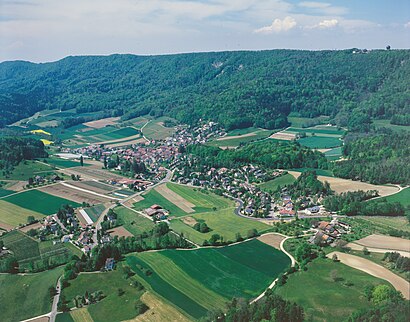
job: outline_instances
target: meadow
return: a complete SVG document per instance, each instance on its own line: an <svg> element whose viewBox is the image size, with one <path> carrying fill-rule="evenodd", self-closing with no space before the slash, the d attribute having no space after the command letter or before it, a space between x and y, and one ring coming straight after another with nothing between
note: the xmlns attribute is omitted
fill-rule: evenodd
<svg viewBox="0 0 410 322"><path fill-rule="evenodd" d="M24 161L15 166L11 174L7 175L2 171L0 171L0 180L3 179L17 180L26 181L31 177L38 175L46 176L51 175L55 173L51 166L41 163L34 161Z"/></svg>
<svg viewBox="0 0 410 322"><path fill-rule="evenodd" d="M280 187L291 184L297 180L290 174L286 174L272 180L259 184L259 188L264 191L275 191Z"/></svg>
<svg viewBox="0 0 410 322"><path fill-rule="evenodd" d="M171 202L164 197L158 192L153 189L151 189L148 193L144 194L143 197L144 199L136 203L134 203L134 208L138 210L143 210L155 204L157 204L169 211L170 215L171 216L175 216L177 217L186 215L186 212L185 212L176 205Z"/></svg>
<svg viewBox="0 0 410 322"><path fill-rule="evenodd" d="M209 248L189 251L169 250L152 253L141 253L136 256L132 255L127 257L127 262L138 275L143 278L154 291L193 317L199 318L205 315L208 310L213 310L217 308L223 309L225 305L233 296L242 297L249 299L257 296L274 280L276 276L286 268L290 262L286 255L271 247L256 240L252 240L237 245L219 248ZM150 269L153 273L149 276L145 273Z"/></svg>
<svg viewBox="0 0 410 322"><path fill-rule="evenodd" d="M174 120L168 117L161 117L154 120L152 120L143 128L142 132L147 138L155 140L162 140L170 136L175 133L175 131L174 127L166 127L161 124L167 119L172 120Z"/></svg>
<svg viewBox="0 0 410 322"><path fill-rule="evenodd" d="M314 149L321 149L338 147L342 145L342 141L338 139L340 138L334 137L318 136L320 135L316 136L311 136L299 139L298 141L301 145Z"/></svg>
<svg viewBox="0 0 410 322"><path fill-rule="evenodd" d="M1 305L0 316L0 321L19 321L43 314L48 313L51 309L51 305L48 288L51 286L55 286L58 279L62 273L62 268L58 268L44 272L22 276L23 275L0 275L0 301Z"/></svg>
<svg viewBox="0 0 410 322"><path fill-rule="evenodd" d="M119 224L123 226L130 232L135 236L139 236L145 231L150 231L156 225L152 221L144 217L125 207L121 206L114 208L114 212L118 214L118 220Z"/></svg>
<svg viewBox="0 0 410 322"><path fill-rule="evenodd" d="M304 307L307 320L320 321L328 321L330 316L333 321L343 321L355 311L367 308L372 304L365 297L364 290L367 285L387 284L386 282L363 272L349 267L341 263L334 262L328 259L317 259L308 265L307 271L300 271L290 275L285 285L274 289L276 293L288 300L293 301ZM335 282L330 276L333 270L339 279Z"/></svg>
<svg viewBox="0 0 410 322"><path fill-rule="evenodd" d="M39 213L46 215L51 215L56 213L60 207L64 204L69 204L75 207L79 207L80 204L66 199L55 196L33 189L27 191L10 196L4 198L3 200L23 208Z"/></svg>
<svg viewBox="0 0 410 322"><path fill-rule="evenodd" d="M214 234L218 234L224 238L224 241L236 241L236 233L240 233L242 237L246 237L249 230L256 229L259 233L269 231L270 226L261 222L239 217L234 214L234 207L220 210L190 215L189 218L197 222L205 222L211 230L210 232L204 233L199 232L184 222L184 218L178 218L171 220L170 228L179 233L183 233L185 237L197 243L202 245L205 239L208 240Z"/></svg>
<svg viewBox="0 0 410 322"><path fill-rule="evenodd" d="M51 158L46 159L46 162L52 166L54 166L60 168L69 168L81 166L80 161L71 160L67 160L59 158L55 158L51 157ZM86 161L84 162L84 166L87 166Z"/></svg>
<svg viewBox="0 0 410 322"><path fill-rule="evenodd" d="M84 209L93 222L96 222L101 214L105 209L105 206L102 204L97 204L97 205L87 208Z"/></svg>
<svg viewBox="0 0 410 322"><path fill-rule="evenodd" d="M395 132L406 131L410 131L410 127L409 126L399 125L390 124L390 120L373 120L373 123L376 128L379 128L384 127L390 129Z"/></svg>
<svg viewBox="0 0 410 322"><path fill-rule="evenodd" d="M332 161L337 160L342 156L342 147L337 147L325 152L324 154L328 160Z"/></svg>
<svg viewBox="0 0 410 322"><path fill-rule="evenodd" d="M406 231L410 233L410 224L406 217L387 217L373 216L371 217L359 216L355 218L357 218L374 227L378 227L382 232L387 233L388 233L388 230L393 229Z"/></svg>
<svg viewBox="0 0 410 322"><path fill-rule="evenodd" d="M272 134L272 131L261 129L251 128L246 129L240 129L229 132L225 137L211 141L206 143L206 145L224 148L229 147L238 147L239 145L267 138Z"/></svg>
<svg viewBox="0 0 410 322"><path fill-rule="evenodd" d="M301 117L297 116L290 116L294 114L295 113L291 113L288 117L288 121L290 122L292 127L305 128L312 126L314 124L325 124L328 122L329 118L328 116L321 116L314 118Z"/></svg>
<svg viewBox="0 0 410 322"><path fill-rule="evenodd" d="M102 291L106 297L100 301L87 307L86 309L91 317L95 322L116 321L122 321L131 319L138 315L137 311L134 307L136 300L140 298L144 291L139 291L131 284L136 278L125 279L122 268L122 263L118 263L117 268L113 271L103 273L81 274L74 280L70 281L70 285L63 289L62 293L65 297L70 307L74 306L73 300L76 295L83 295L87 291L90 293L97 291ZM118 295L118 289L122 289L124 294Z"/></svg>
<svg viewBox="0 0 410 322"><path fill-rule="evenodd" d="M20 207L12 203L8 202L1 198L0 203L0 222L2 222L13 227L23 224L27 223L27 217L32 216L36 219L40 219L44 217L42 214L31 210ZM11 198L12 196L8 197Z"/></svg>
<svg viewBox="0 0 410 322"><path fill-rule="evenodd" d="M385 199L389 202L397 202L401 203L404 207L410 206L410 188L408 187L395 194L385 197L383 198ZM370 201L373 202L377 202L376 200L374 201Z"/></svg>

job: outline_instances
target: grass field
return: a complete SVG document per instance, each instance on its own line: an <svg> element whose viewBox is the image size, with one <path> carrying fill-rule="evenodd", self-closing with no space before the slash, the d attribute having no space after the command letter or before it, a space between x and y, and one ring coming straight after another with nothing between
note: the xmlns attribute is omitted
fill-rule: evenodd
<svg viewBox="0 0 410 322"><path fill-rule="evenodd" d="M405 231L410 232L410 224L406 217L387 217L371 216L373 217L358 216L357 219L360 219L372 225L373 226L379 227L387 232L387 230L392 229L402 230Z"/></svg>
<svg viewBox="0 0 410 322"><path fill-rule="evenodd" d="M88 306L87 310L91 317L95 322L116 321L121 321L131 319L138 314L134 307L135 301L142 295L144 291L139 291L131 285L130 285L135 278L125 279L121 268L122 264L119 262L117 269L113 271L104 273L81 274L74 280L70 281L70 286L63 289L62 294L66 297L69 306L74 306L72 299L78 295L83 295L87 291L90 293L101 290L106 297L98 303ZM119 297L117 289L121 288L125 293Z"/></svg>
<svg viewBox="0 0 410 322"><path fill-rule="evenodd" d="M305 132L306 134L310 134L314 133L316 135L326 134L333 135L342 136L345 132L344 130L340 130L335 127L320 126L316 126L314 127L304 128L292 127L288 128L287 131L292 132Z"/></svg>
<svg viewBox="0 0 410 322"><path fill-rule="evenodd" d="M318 124L318 123L325 124L328 122L329 118L328 116L321 116L314 118L310 118L294 116L288 116L288 121L291 123L292 127L297 127L299 128L311 126L312 122Z"/></svg>
<svg viewBox="0 0 410 322"><path fill-rule="evenodd" d="M335 160L339 159L342 155L342 147L337 147L325 152L324 154L328 160L332 161Z"/></svg>
<svg viewBox="0 0 410 322"><path fill-rule="evenodd" d="M269 246L258 241L254 240L237 245L218 249L212 248L189 251L168 250L154 253L141 253L136 256L131 255L127 257L127 262L138 275L144 279L155 292L195 318L199 318L205 315L208 310L222 308L233 296L244 297L249 299L258 295L270 284L273 279L288 266L290 261L286 255ZM154 273L148 277L144 272L149 269Z"/></svg>
<svg viewBox="0 0 410 322"><path fill-rule="evenodd" d="M36 316L47 313L51 310L51 305L48 288L51 286L55 286L58 279L62 273L62 268L57 268L57 269L35 274L23 276L19 275L0 275L0 304L1 302L0 317L0 321L18 321L27 319Z"/></svg>
<svg viewBox="0 0 410 322"><path fill-rule="evenodd" d="M0 170L0 179L4 179L19 180L27 181L31 177L38 175L46 176L51 175L55 172L52 168L53 167L38 162L32 161L23 161L18 164L14 169L11 174L7 176Z"/></svg>
<svg viewBox="0 0 410 322"><path fill-rule="evenodd" d="M404 207L410 206L410 188L406 188L401 191L397 193L390 196L385 197L385 199L389 202L397 202L401 203ZM375 201L371 201L373 202L377 202L376 199Z"/></svg>
<svg viewBox="0 0 410 322"><path fill-rule="evenodd" d="M173 127L169 127L169 128L162 125L163 122L167 119L173 120L171 118L165 117L160 117L160 118L153 120L152 120L146 125L142 131L145 136L150 139L158 140L162 140L170 136L175 133L175 129Z"/></svg>
<svg viewBox="0 0 410 322"><path fill-rule="evenodd" d="M11 194L15 193L15 191L5 189L1 188L0 189L0 197L4 197Z"/></svg>
<svg viewBox="0 0 410 322"><path fill-rule="evenodd" d="M53 165L59 168L68 168L80 166L80 162L79 161L60 159L62 158L48 158L46 160L48 164ZM86 162L85 164L84 162L84 166L87 166Z"/></svg>
<svg viewBox="0 0 410 322"><path fill-rule="evenodd" d="M156 225L152 221L136 213L135 212L124 207L121 206L114 209L115 213L117 213L119 222L125 228L135 236L141 235L145 231L149 231Z"/></svg>
<svg viewBox="0 0 410 322"><path fill-rule="evenodd" d="M286 185L292 184L296 180L292 175L288 174L286 174L272 180L263 183L259 185L259 188L264 191L276 191L278 187L282 187Z"/></svg>
<svg viewBox="0 0 410 322"><path fill-rule="evenodd" d="M183 233L185 237L193 241L198 244L202 244L205 239L209 239L214 234L222 235L225 241L235 241L235 237L236 233L240 233L242 237L246 237L249 230L257 229L259 233L270 229L270 226L263 223L236 216L234 213L234 207L215 211L190 215L191 218L198 222L203 221L210 227L211 231L207 233L201 233L197 231L190 226L183 222L183 220L178 218L171 220L171 228L179 233Z"/></svg>
<svg viewBox="0 0 410 322"><path fill-rule="evenodd" d="M126 127L124 128L115 130L107 133L96 135L96 139L97 138L102 141L107 141L121 139L125 139L125 138L139 134L138 130L132 127Z"/></svg>
<svg viewBox="0 0 410 322"><path fill-rule="evenodd" d="M315 171L318 176L323 176L334 177L334 176L331 170L316 169L310 168L299 168L297 169L288 169L290 170L299 172L314 171Z"/></svg>
<svg viewBox="0 0 410 322"><path fill-rule="evenodd" d="M14 227L20 225L18 224L23 224L27 223L27 216L34 216L35 219L40 219L44 216L37 212L26 209L13 204L14 203L7 202L2 199L0 202L0 222L10 225ZM13 196L9 197L10 198ZM26 202L27 204L27 199Z"/></svg>
<svg viewBox="0 0 410 322"><path fill-rule="evenodd" d="M84 209L85 211L89 216L93 222L96 222L101 214L105 209L105 207L103 204L99 204L92 207L86 208Z"/></svg>
<svg viewBox="0 0 410 322"><path fill-rule="evenodd" d="M224 148L225 147L238 147L242 143L246 143L262 139L269 137L272 133L272 131L261 129L251 128L247 128L249 129L244 129L236 130L229 132L227 136L220 139L217 139L206 143L206 145Z"/></svg>
<svg viewBox="0 0 410 322"><path fill-rule="evenodd" d="M311 148L315 148L319 149L330 148L338 147L342 145L342 141L338 139L340 138L335 137L315 136L310 136L308 137L299 139L298 142L302 145Z"/></svg>
<svg viewBox="0 0 410 322"><path fill-rule="evenodd" d="M373 123L374 124L376 128L385 127L395 132L406 131L410 131L410 126L406 126L396 125L390 124L390 120L374 120Z"/></svg>
<svg viewBox="0 0 410 322"><path fill-rule="evenodd" d="M143 195L144 200L142 200L134 204L134 208L138 210L142 210L148 208L153 205L156 204L160 205L160 206L169 211L170 215L171 216L175 216L177 217L186 215L187 213L168 200L164 197L158 192L153 189L152 188L149 192Z"/></svg>
<svg viewBox="0 0 410 322"><path fill-rule="evenodd" d="M330 260L324 259L317 259L308 266L308 270L295 273L290 276L287 282L284 286L277 288L276 292L284 298L295 302L304 307L308 321L310 317L314 321L329 321L329 316L334 321L343 321L353 312L362 309L368 308L371 304L365 297L363 292L366 285L387 284L382 280L378 279L361 271L351 268L341 263L336 263ZM335 270L340 281L334 282L329 274ZM351 286L345 285L349 282Z"/></svg>
<svg viewBox="0 0 410 322"><path fill-rule="evenodd" d="M69 200L58 197L33 189L17 194L4 198L3 200L26 209L39 213L46 215L50 215L56 213L60 207L64 204L69 204L76 208L81 205Z"/></svg>

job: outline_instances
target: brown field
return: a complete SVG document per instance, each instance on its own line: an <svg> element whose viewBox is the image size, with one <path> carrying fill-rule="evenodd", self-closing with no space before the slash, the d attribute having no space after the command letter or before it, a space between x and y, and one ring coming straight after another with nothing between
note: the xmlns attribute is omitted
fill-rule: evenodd
<svg viewBox="0 0 410 322"><path fill-rule="evenodd" d="M230 136L225 136L217 139L216 141L221 141L234 139L248 137L254 136L257 135L253 132L245 134L242 135Z"/></svg>
<svg viewBox="0 0 410 322"><path fill-rule="evenodd" d="M106 118L94 121L83 123L83 125L97 129L102 128L108 125L113 125L117 123L120 118L121 117L109 117L111 118Z"/></svg>
<svg viewBox="0 0 410 322"><path fill-rule="evenodd" d="M275 234L265 234L267 235L263 235L257 238L260 241L277 249L280 250L280 244L285 238L285 237Z"/></svg>
<svg viewBox="0 0 410 322"><path fill-rule="evenodd" d="M7 231L9 231L14 228L14 226L4 223L0 221L0 229Z"/></svg>
<svg viewBox="0 0 410 322"><path fill-rule="evenodd" d="M332 258L333 255L336 254L338 258L342 263L351 267L365 272L371 275L385 280L392 284L395 289L403 293L403 295L406 299L410 299L410 283L401 277L393 273L387 269L369 260L356 256L344 253L338 252L333 252L327 255L328 258Z"/></svg>
<svg viewBox="0 0 410 322"><path fill-rule="evenodd" d="M61 183L56 185L43 187L38 190L56 196L60 197L79 203L86 202L92 204L104 203L112 199L106 198L75 189L69 187L63 186Z"/></svg>
<svg viewBox="0 0 410 322"><path fill-rule="evenodd" d="M322 176L318 176L318 179L322 182L327 181L330 185L331 189L338 193L361 190L365 191L370 190L377 190L380 196L387 196L395 193L399 191L399 188L394 186L387 186L375 185L363 182L344 179L333 177ZM291 171L287 171L296 178L300 177L301 172Z"/></svg>
<svg viewBox="0 0 410 322"><path fill-rule="evenodd" d="M359 240L355 241L355 243L363 246L383 249L390 250L396 250L410 252L410 240L390 236L380 235L373 234L373 235L368 236Z"/></svg>
<svg viewBox="0 0 410 322"><path fill-rule="evenodd" d="M49 321L49 317L45 316L45 317L34 318L27 321L32 322L47 322Z"/></svg>
<svg viewBox="0 0 410 322"><path fill-rule="evenodd" d="M106 194L115 190L117 190L117 188L102 184L99 183L94 181L75 181L71 182L70 181L70 185L91 191L102 194Z"/></svg>
<svg viewBox="0 0 410 322"><path fill-rule="evenodd" d="M145 313L136 317L132 320L127 321L129 322L133 321L144 322L160 322L164 321L175 322L188 322L192 320L186 317L175 308L161 300L155 295L148 291L142 295L141 300L150 308Z"/></svg>
<svg viewBox="0 0 410 322"><path fill-rule="evenodd" d="M7 185L7 189L10 190L12 190L18 192L24 190L24 188L27 183L26 181L12 181Z"/></svg>
<svg viewBox="0 0 410 322"><path fill-rule="evenodd" d="M295 133L283 132L278 132L273 134L272 134L269 138L280 140L292 140L296 139L296 135Z"/></svg>
<svg viewBox="0 0 410 322"><path fill-rule="evenodd" d="M101 169L103 163L99 163L99 167L98 165L94 165L86 167L81 167L69 168L61 170L61 172L68 173L69 175L73 174L78 175L80 175L81 178L85 180L90 180L105 181L114 178L121 178L122 176L104 169Z"/></svg>
<svg viewBox="0 0 410 322"><path fill-rule="evenodd" d="M83 308L79 309L76 309L71 311L70 314L72 318L75 322L92 322L94 321L89 313L87 308Z"/></svg>
<svg viewBox="0 0 410 322"><path fill-rule="evenodd" d="M182 217L182 221L187 225L193 227L197 222L198 221L194 218L189 216L187 217Z"/></svg>
<svg viewBox="0 0 410 322"><path fill-rule="evenodd" d="M127 229L122 226L118 226L120 227L116 227L108 231L108 232L111 236L126 237L132 237L133 235Z"/></svg>
<svg viewBox="0 0 410 322"><path fill-rule="evenodd" d="M135 139L132 139L128 141L116 143L108 144L106 144L107 147L112 148L117 147L121 147L129 145L141 143L145 143L146 141L145 139L139 136L136 136L139 138ZM130 138L132 138L131 136Z"/></svg>
<svg viewBox="0 0 410 322"><path fill-rule="evenodd" d="M25 233L32 229L38 229L42 227L42 224L38 222L39 223L33 223L35 224L28 225L19 229L21 231Z"/></svg>
<svg viewBox="0 0 410 322"><path fill-rule="evenodd" d="M165 184L161 184L161 185L154 189L158 192L165 198L174 204L187 213L192 213L196 211L194 209L195 205L186 200L182 197L173 191L168 188Z"/></svg>

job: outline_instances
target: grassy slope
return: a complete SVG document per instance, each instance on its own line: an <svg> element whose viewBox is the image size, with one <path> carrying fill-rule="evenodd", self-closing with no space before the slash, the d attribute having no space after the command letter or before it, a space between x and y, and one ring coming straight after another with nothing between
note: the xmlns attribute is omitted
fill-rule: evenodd
<svg viewBox="0 0 410 322"><path fill-rule="evenodd" d="M292 183L297 180L290 174L286 174L286 175L281 176L272 180L265 182L259 185L260 189L264 191L276 191L277 188L281 186L287 185Z"/></svg>
<svg viewBox="0 0 410 322"><path fill-rule="evenodd" d="M404 207L406 207L410 205L410 188L406 188L399 192L399 193L386 197L386 200L389 202L397 202L401 203Z"/></svg>
<svg viewBox="0 0 410 322"><path fill-rule="evenodd" d="M120 321L130 319L136 316L137 313L134 307L135 301L137 299L142 295L143 291L137 291L134 287L130 285L133 279L126 280L123 276L121 267L121 263L115 271L104 273L81 274L74 280L70 281L70 286L63 290L63 294L70 303L69 305L73 305L72 299L77 295L84 295L85 291L92 292L100 290L107 296L101 301L88 307L88 311L95 322L104 321ZM126 292L121 296L119 296L117 291L120 287Z"/></svg>
<svg viewBox="0 0 410 322"><path fill-rule="evenodd" d="M0 179L5 179L18 180L27 181L29 177L32 177L36 175L42 175L44 176L53 174L54 172L51 166L43 164L38 162L32 161L27 161L23 162L20 162L20 164L14 167L14 169L9 177L4 176L2 170L0 173Z"/></svg>
<svg viewBox="0 0 410 322"><path fill-rule="evenodd" d="M4 198L3 200L14 204L21 207L46 215L50 215L56 213L62 204L69 204L76 208L81 205L75 202L62 198L58 197L36 190L29 190L27 191Z"/></svg>
<svg viewBox="0 0 410 322"><path fill-rule="evenodd" d="M153 228L155 224L150 220L137 214L135 212L124 207L117 207L113 210L118 214L119 222L129 231L136 236L139 235L145 231L149 231Z"/></svg>
<svg viewBox="0 0 410 322"><path fill-rule="evenodd" d="M263 223L236 216L234 213L234 207L217 211L195 214L191 216L198 221L204 221L213 230L207 233L200 233L184 223L179 219L175 219L171 221L171 228L179 233L183 233L185 237L201 245L205 239L209 239L214 234L219 234L224 237L224 240L229 240L234 241L236 233L239 232L244 237L246 236L248 231L255 228L260 232L267 230L271 227Z"/></svg>
<svg viewBox="0 0 410 322"><path fill-rule="evenodd" d="M271 135L272 131L260 129L255 129L255 131L242 131L237 134L231 133L229 133L225 140L214 140L206 143L206 145L210 146L221 147L236 147L240 145L241 143L245 143L266 138ZM255 135L250 136L246 136L228 139L226 139L230 136L234 136L247 134L249 133L254 133Z"/></svg>
<svg viewBox="0 0 410 322"><path fill-rule="evenodd" d="M138 210L142 210L148 208L154 204L157 204L169 211L171 216L183 216L187 214L187 213L165 198L159 193L153 189L152 188L149 192L143 195L144 200L138 202L134 204L134 208Z"/></svg>
<svg viewBox="0 0 410 322"><path fill-rule="evenodd" d="M57 280L62 273L62 268L57 268L57 269L35 274L23 276L19 275L0 275L0 304L1 302L0 317L0 321L15 321L27 319L36 316L47 313L51 310L51 305L48 288L51 286L55 286Z"/></svg>
<svg viewBox="0 0 410 322"><path fill-rule="evenodd" d="M287 299L295 302L303 306L307 315L311 317L315 321L327 321L330 316L332 321L341 321L348 317L351 313L357 310L367 308L369 303L364 296L363 292L366 285L371 284L375 285L380 284L386 284L386 282L360 271L349 267L341 263L336 263L327 259L317 259L309 265L307 271L298 272L290 276L287 282L284 286L277 289L277 293ZM334 282L331 278L329 273L335 269L339 277L344 279L344 281ZM342 284L347 281L354 284L351 286L346 286Z"/></svg>
<svg viewBox="0 0 410 322"><path fill-rule="evenodd" d="M0 202L0 222L3 222L12 226L17 226L21 224L27 223L27 216L33 216L37 219L40 219L44 216L41 214L18 206L11 203L7 202L2 199Z"/></svg>

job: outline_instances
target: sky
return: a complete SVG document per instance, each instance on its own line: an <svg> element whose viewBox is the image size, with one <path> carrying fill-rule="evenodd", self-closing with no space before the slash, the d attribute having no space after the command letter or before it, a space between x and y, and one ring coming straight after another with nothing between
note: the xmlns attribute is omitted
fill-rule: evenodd
<svg viewBox="0 0 410 322"><path fill-rule="evenodd" d="M116 53L127 53L144 55L210 51L239 50L289 49L306 49L310 50L358 48L385 48L387 44L394 48L410 48L410 0L330 0L318 1L276 0L0 0L0 61L13 60L26 60L36 62L54 61L72 55L106 55Z"/></svg>

